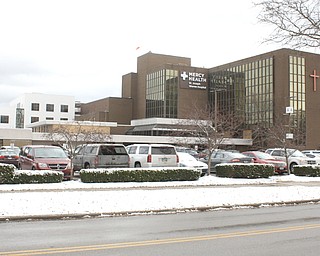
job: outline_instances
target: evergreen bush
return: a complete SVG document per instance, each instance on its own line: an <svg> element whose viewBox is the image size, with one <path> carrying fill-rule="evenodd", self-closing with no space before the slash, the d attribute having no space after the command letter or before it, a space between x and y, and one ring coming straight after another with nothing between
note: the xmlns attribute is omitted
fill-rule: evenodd
<svg viewBox="0 0 320 256"><path fill-rule="evenodd" d="M320 166L318 165L298 165L294 166L294 175L299 176L317 177L320 177Z"/></svg>
<svg viewBox="0 0 320 256"><path fill-rule="evenodd" d="M224 164L220 164L216 165L216 175L217 177L238 178L246 178L250 179L263 178L269 178L269 177L274 175L274 166L270 164L256 164L248 163L250 164L236 163L228 163Z"/></svg>
<svg viewBox="0 0 320 256"><path fill-rule="evenodd" d="M122 169L118 168L104 169L84 169L80 171L80 177L82 182L89 183L119 182L155 182L178 181L188 181L199 180L202 171L193 168L171 167L173 168L165 167L160 167L158 168L130 168Z"/></svg>

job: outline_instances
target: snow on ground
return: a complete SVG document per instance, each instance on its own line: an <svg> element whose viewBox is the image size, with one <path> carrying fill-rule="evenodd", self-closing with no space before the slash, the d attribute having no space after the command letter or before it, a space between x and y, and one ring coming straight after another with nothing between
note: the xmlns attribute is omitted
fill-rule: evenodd
<svg viewBox="0 0 320 256"><path fill-rule="evenodd" d="M274 176L267 179L238 179L220 178L213 176L205 176L196 181L189 182L135 183L83 183L79 181L70 181L54 184L32 184L0 185L0 220L23 217L24 218L40 216L59 216L96 215L111 215L115 214L160 211L170 211L200 208L211 208L230 207L257 204L285 204L297 201L320 200L320 178L300 177L293 175L286 175L282 176Z"/></svg>

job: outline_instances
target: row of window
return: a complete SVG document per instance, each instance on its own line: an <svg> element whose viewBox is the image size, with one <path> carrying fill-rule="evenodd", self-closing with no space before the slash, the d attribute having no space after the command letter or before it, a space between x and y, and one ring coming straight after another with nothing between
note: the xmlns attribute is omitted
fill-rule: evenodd
<svg viewBox="0 0 320 256"><path fill-rule="evenodd" d="M32 116L31 119L31 123L34 123L39 121L39 117ZM68 118L60 118L60 121L68 121ZM54 118L52 117L46 117L46 120L54 120Z"/></svg>
<svg viewBox="0 0 320 256"><path fill-rule="evenodd" d="M4 124L8 124L9 122L9 116L7 115L1 115L0 118L0 123ZM39 117L33 117L35 116L31 117L31 123L37 122L39 121ZM68 121L68 118L60 118L60 121ZM46 120L54 120L54 118L52 117L46 117Z"/></svg>
<svg viewBox="0 0 320 256"><path fill-rule="evenodd" d="M9 123L9 116L5 115L1 115L0 118L0 123L7 124ZM39 117L31 117L31 123L37 122L39 121ZM60 118L60 121L68 121L68 118ZM46 120L54 120L54 118L52 117L46 117Z"/></svg>
<svg viewBox="0 0 320 256"><path fill-rule="evenodd" d="M40 111L40 103L32 103L31 106L31 110L34 111ZM49 112L54 112L55 106L54 104L46 104L46 111ZM68 111L68 105L60 105L60 112L62 112L67 113Z"/></svg>

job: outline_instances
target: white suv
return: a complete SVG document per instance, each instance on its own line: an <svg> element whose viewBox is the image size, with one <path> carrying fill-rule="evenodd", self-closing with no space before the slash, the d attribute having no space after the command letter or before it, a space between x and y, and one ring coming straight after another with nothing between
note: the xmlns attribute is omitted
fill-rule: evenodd
<svg viewBox="0 0 320 256"><path fill-rule="evenodd" d="M291 173L293 170L293 166L296 165L319 165L320 163L320 157L319 160L309 157L300 151L295 149L286 149L288 158L288 167ZM264 151L267 153L280 160L286 161L285 149L281 148L271 148Z"/></svg>
<svg viewBox="0 0 320 256"><path fill-rule="evenodd" d="M130 158L130 167L174 167L178 166L179 159L174 146L165 144L134 144L126 147Z"/></svg>

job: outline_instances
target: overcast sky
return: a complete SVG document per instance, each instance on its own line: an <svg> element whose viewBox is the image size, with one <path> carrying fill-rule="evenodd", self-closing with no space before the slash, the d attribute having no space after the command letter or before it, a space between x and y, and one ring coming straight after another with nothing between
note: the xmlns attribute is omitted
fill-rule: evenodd
<svg viewBox="0 0 320 256"><path fill-rule="evenodd" d="M121 96L121 87L122 75L136 71L137 57L150 51L154 53L187 57L191 58L192 66L209 68L273 50L283 47L279 45L261 44L263 38L270 34L271 28L258 24L257 17L259 10L253 6L252 0L196 0L115 0L0 0L0 104L8 102L23 93L32 92L74 96L77 101L88 102L111 96Z"/></svg>

